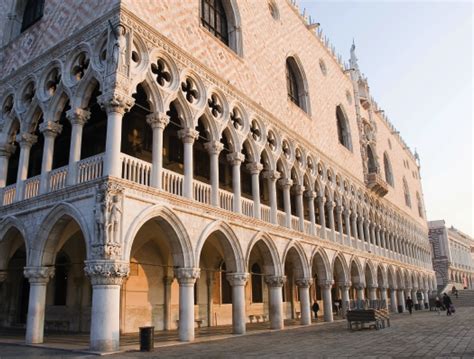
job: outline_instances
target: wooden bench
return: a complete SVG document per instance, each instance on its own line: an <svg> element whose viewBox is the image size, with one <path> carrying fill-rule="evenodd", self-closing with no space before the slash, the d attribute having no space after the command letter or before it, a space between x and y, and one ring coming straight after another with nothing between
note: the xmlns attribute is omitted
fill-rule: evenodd
<svg viewBox="0 0 474 359"><path fill-rule="evenodd" d="M364 310L360 309L358 310L354 310L348 311L346 316L348 323L348 329L352 330L354 324L356 328L360 327L362 329L367 322L369 324L369 328L372 327L376 329L376 330L380 329L385 328L385 323L390 326L389 318L387 313L382 312L381 310L369 309Z"/></svg>

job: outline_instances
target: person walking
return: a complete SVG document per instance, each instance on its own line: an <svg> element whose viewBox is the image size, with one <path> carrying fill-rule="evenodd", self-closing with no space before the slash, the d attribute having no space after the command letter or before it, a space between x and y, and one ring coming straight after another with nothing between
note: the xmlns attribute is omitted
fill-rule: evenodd
<svg viewBox="0 0 474 359"><path fill-rule="evenodd" d="M314 302L312 306L312 309L314 313L315 319L318 320L318 319L319 303L318 305L317 300L314 300Z"/></svg>
<svg viewBox="0 0 474 359"><path fill-rule="evenodd" d="M406 300L406 307L408 308L410 315L412 315L413 305L413 301L409 296Z"/></svg>
<svg viewBox="0 0 474 359"><path fill-rule="evenodd" d="M441 305L442 307L441 301L439 297L436 297L435 304L436 311L438 312L438 315L440 315L441 309Z"/></svg>
<svg viewBox="0 0 474 359"><path fill-rule="evenodd" d="M445 293L443 295L443 304L446 308L447 312L447 316L450 316L452 314L451 311L452 302L450 297Z"/></svg>

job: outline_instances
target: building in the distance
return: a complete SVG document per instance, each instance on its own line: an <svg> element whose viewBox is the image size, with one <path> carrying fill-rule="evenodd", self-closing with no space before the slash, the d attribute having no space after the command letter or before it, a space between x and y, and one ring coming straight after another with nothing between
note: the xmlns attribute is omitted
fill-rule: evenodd
<svg viewBox="0 0 474 359"><path fill-rule="evenodd" d="M1 0L0 113L0 325L25 327L27 343L43 342L43 329L90 333L91 349L102 351L118 349L120 333L136 332L140 326L154 325L157 330L178 329L181 341L193 340L196 326L232 325L235 333L245 333L246 323L253 318L269 320L271 328L283 328L283 319L300 317L302 325L311 322L310 301L320 300L326 321L333 321L332 304L338 298L346 308L351 300L385 300L395 309L410 295L426 302L431 291L436 289L417 159L371 97L367 81L359 69L353 46L349 65L345 66L325 39L289 0L159 0L153 1Z"/></svg>
<svg viewBox="0 0 474 359"><path fill-rule="evenodd" d="M432 254L433 268L436 273L438 291L449 291L454 286L458 289L474 289L474 239L461 231L453 227L447 227L444 220L437 220L433 221L429 221L429 237L432 248Z"/></svg>

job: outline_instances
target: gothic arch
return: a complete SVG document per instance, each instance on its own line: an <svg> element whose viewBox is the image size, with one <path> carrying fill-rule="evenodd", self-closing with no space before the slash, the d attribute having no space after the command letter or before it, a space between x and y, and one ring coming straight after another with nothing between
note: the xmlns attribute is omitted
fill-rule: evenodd
<svg viewBox="0 0 474 359"><path fill-rule="evenodd" d="M295 240L291 240L288 244L282 257L282 262L281 264L284 268L286 260L291 258L292 262L297 264L297 275L301 278L310 278L310 272L308 263L306 255L299 241Z"/></svg>
<svg viewBox="0 0 474 359"><path fill-rule="evenodd" d="M18 245L24 244L26 249L27 257L28 259L29 240L27 236L26 228L24 226L23 222L14 216L8 216L3 219L0 223L0 269L4 269L8 264L9 259L19 246ZM14 239L18 234L22 239L19 241ZM14 242L18 242L16 246Z"/></svg>
<svg viewBox="0 0 474 359"><path fill-rule="evenodd" d="M290 54L286 57L286 61L285 65L286 69L287 85L287 89L288 95L292 102L294 103L310 116L311 114L310 107L308 83L306 75L304 69L300 60L295 54Z"/></svg>
<svg viewBox="0 0 474 359"><path fill-rule="evenodd" d="M338 253L338 254L334 256L331 266L333 275L335 276L337 275L342 273L343 277L344 278L337 278L338 281L341 281L346 283L350 281L349 271L346 260L345 260L344 256L340 253ZM339 273L338 267L342 271L343 272Z"/></svg>
<svg viewBox="0 0 474 359"><path fill-rule="evenodd" d="M263 257L265 261L264 266L264 274L269 274L278 276L284 274L283 270L279 256L278 251L272 238L266 233L258 232L254 236L250 242L247 250L245 258L246 267L248 268L250 264L250 256L253 248L258 246L260 250L264 251Z"/></svg>
<svg viewBox="0 0 474 359"><path fill-rule="evenodd" d="M332 274L331 269L330 262L326 253L323 248L317 248L314 252L311 257L311 269L315 268L317 273L312 273L313 278L317 274L318 276L318 280L327 281L332 281Z"/></svg>

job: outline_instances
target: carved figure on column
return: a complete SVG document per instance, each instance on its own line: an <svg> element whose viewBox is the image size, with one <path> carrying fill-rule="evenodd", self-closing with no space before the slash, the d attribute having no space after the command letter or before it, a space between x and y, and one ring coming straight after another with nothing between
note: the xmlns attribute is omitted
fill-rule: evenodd
<svg viewBox="0 0 474 359"><path fill-rule="evenodd" d="M96 242L92 244L93 256L97 258L106 259L110 259L119 258L122 253L122 248L120 236L120 225L122 214L122 205L123 187L113 182L106 182L100 186L97 192L95 209L96 233Z"/></svg>
<svg viewBox="0 0 474 359"><path fill-rule="evenodd" d="M114 40L112 48L112 56L113 68L117 70L118 72L127 73L127 43L126 30L123 25L118 25L114 31Z"/></svg>

